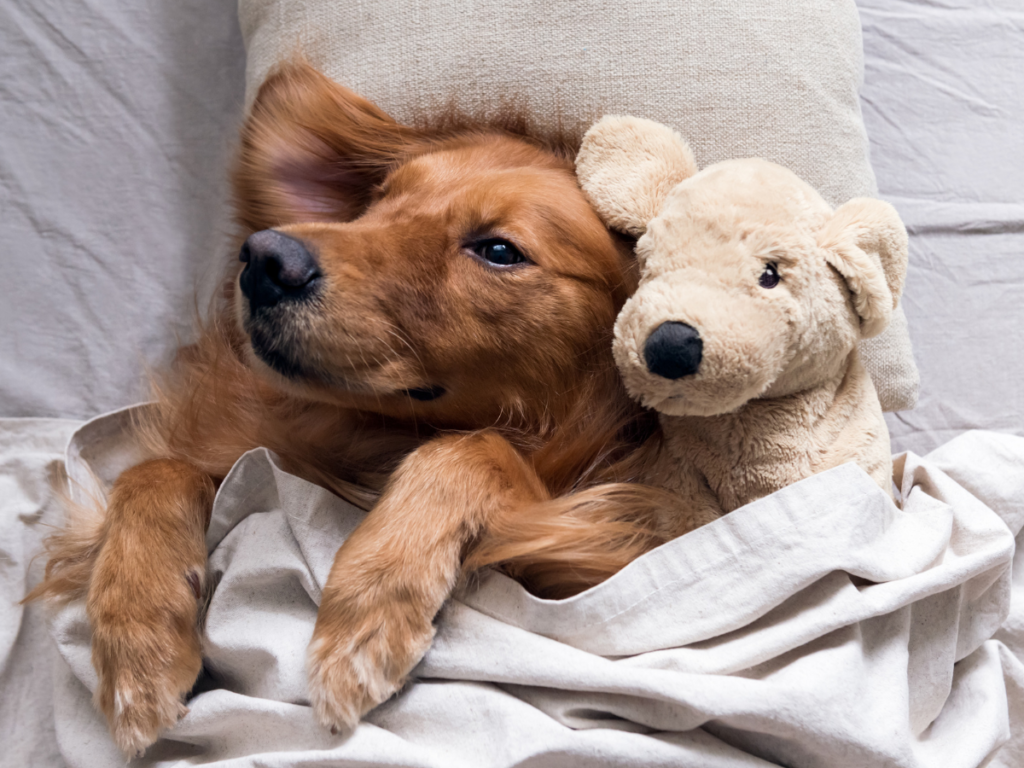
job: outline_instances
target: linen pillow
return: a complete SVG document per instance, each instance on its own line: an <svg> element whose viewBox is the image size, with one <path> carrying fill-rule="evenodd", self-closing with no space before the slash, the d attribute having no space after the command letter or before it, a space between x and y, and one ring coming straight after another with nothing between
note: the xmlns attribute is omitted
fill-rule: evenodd
<svg viewBox="0 0 1024 768"><path fill-rule="evenodd" d="M319 70L374 102L399 121L413 123L452 104L481 119L511 102L526 107L540 130L563 129L580 134L604 114L633 114L673 126L691 143L699 168L730 158L759 156L791 168L833 204L877 193L858 96L864 73L859 17L853 0L712 0L708 2L584 0L578 2L421 0L411 3L398 0L239 0L240 21L247 49L247 99L249 103L273 65L300 52ZM881 336L861 342L861 352L886 411L914 407L919 378L902 308L897 309L890 327Z"/></svg>

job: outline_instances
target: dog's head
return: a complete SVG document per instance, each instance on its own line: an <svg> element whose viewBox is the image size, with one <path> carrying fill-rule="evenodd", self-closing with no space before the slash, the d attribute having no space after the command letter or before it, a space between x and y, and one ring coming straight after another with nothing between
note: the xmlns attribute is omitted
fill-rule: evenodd
<svg viewBox="0 0 1024 768"><path fill-rule="evenodd" d="M243 245L233 311L248 340L252 366L277 385L293 394L396 416L421 418L450 426L479 425L516 411L543 412L567 394L580 371L609 343L615 315L630 290L630 256L591 209L576 182L571 160L537 143L499 131L479 129L428 131L400 125L374 106L299 62L282 67L261 87L244 130L235 186L239 221L250 235Z"/></svg>
<svg viewBox="0 0 1024 768"><path fill-rule="evenodd" d="M637 256L642 270L640 288L625 306L616 323L614 353L628 390L642 403L670 415L714 415L733 411L755 397L778 397L809 389L838 374L858 340L883 331L902 290L907 258L907 232L892 207L874 199L854 199L833 212L816 191L785 168L757 158L718 163L698 173L688 146L671 129L641 119L612 117L599 122L585 137L577 164L583 188L608 223L638 235Z"/></svg>

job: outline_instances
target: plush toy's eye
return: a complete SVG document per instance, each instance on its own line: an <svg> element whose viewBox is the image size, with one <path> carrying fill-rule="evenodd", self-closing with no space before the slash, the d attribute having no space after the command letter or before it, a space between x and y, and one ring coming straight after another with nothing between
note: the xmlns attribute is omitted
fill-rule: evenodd
<svg viewBox="0 0 1024 768"><path fill-rule="evenodd" d="M762 288L769 289L776 287L780 281L781 278L777 270L777 265L771 263L766 265L764 270L759 279L759 284Z"/></svg>
<svg viewBox="0 0 1024 768"><path fill-rule="evenodd" d="M476 256L492 265L500 267L505 267L527 262L526 257L510 242L500 239L488 239L471 244L470 248Z"/></svg>

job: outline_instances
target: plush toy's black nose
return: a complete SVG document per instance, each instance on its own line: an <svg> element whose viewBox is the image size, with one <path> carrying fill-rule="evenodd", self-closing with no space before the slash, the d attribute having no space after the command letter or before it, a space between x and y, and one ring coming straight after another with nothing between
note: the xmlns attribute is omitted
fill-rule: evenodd
<svg viewBox="0 0 1024 768"><path fill-rule="evenodd" d="M239 281L242 292L249 301L251 310L273 306L285 299L300 299L309 297L320 273L316 260L303 243L296 239L272 229L255 232L244 243L239 254L239 260L246 264Z"/></svg>
<svg viewBox="0 0 1024 768"><path fill-rule="evenodd" d="M698 331L690 325L680 322L670 321L662 324L652 332L645 343L644 356L648 368L652 373L665 378L675 380L697 372L702 358L702 343Z"/></svg>

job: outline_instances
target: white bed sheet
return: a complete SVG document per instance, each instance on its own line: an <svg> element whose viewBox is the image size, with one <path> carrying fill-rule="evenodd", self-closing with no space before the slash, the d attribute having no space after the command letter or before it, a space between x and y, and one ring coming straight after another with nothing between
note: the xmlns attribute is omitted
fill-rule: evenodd
<svg viewBox="0 0 1024 768"><path fill-rule="evenodd" d="M1024 175L1024 5L1018 0L858 0L864 32L866 74L862 102L880 194L895 204L911 234L908 279L903 301L921 377L920 399L915 410L888 415L895 450L929 451L967 429L980 427L1024 434Z"/></svg>
<svg viewBox="0 0 1024 768"><path fill-rule="evenodd" d="M244 85L244 53L233 0L5 0L0 5L0 243L4 276L0 309L0 416L86 417L136 401L145 394L143 367L165 363L179 336L189 335L196 305L196 293L229 232L226 171L240 117Z"/></svg>

